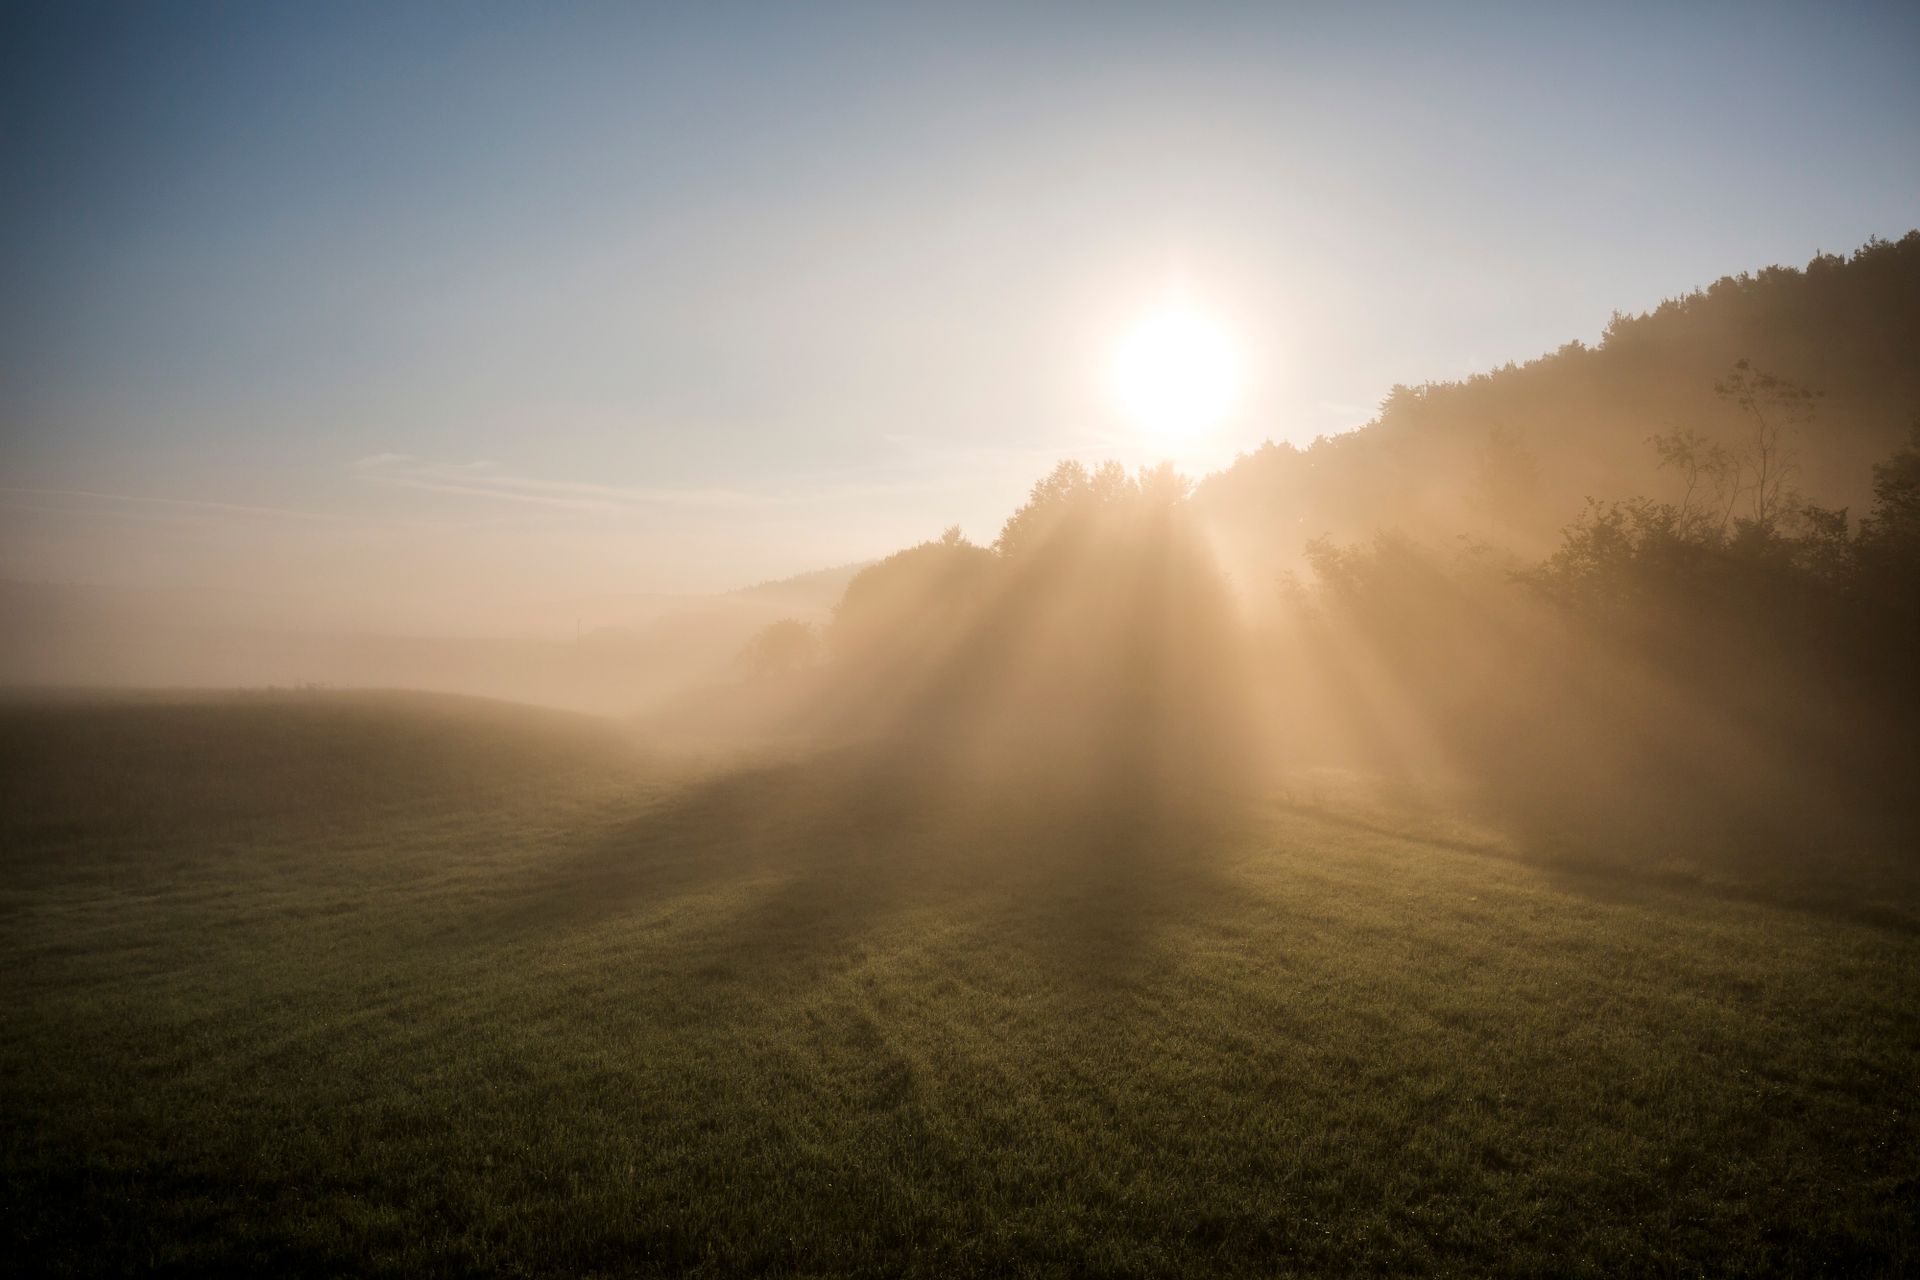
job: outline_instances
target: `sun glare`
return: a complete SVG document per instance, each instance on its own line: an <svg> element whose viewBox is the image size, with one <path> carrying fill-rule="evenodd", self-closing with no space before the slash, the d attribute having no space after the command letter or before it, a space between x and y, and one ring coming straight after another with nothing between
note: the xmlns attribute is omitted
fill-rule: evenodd
<svg viewBox="0 0 1920 1280"><path fill-rule="evenodd" d="M1241 367L1238 348L1224 326L1182 300L1173 300L1140 317L1114 348L1110 373L1111 388L1118 406L1139 429L1161 441L1187 440L1215 426L1231 411L1240 393Z"/></svg>

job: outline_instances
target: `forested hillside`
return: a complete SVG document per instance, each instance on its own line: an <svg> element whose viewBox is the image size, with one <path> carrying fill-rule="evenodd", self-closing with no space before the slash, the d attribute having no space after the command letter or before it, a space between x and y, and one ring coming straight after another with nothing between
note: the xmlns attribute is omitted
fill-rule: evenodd
<svg viewBox="0 0 1920 1280"><path fill-rule="evenodd" d="M1810 395L1783 434L1795 492L1807 502L1859 510L1871 499L1872 465L1898 449L1920 401L1920 230L1895 241L1873 240L1848 257L1820 254L1801 269L1778 266L1723 279L1637 316L1617 313L1596 346L1571 341L1553 354L1457 382L1395 387L1366 427L1300 447L1269 442L1198 485L1194 506L1219 529L1243 582L1292 565L1313 537L1355 538L1389 527L1417 536L1466 534L1528 554L1548 549L1589 497L1680 498L1685 478L1661 464L1651 438L1689 431L1736 451L1754 428L1751 416L1726 389L1739 364Z"/></svg>
<svg viewBox="0 0 1920 1280"><path fill-rule="evenodd" d="M1790 859L1841 845L1898 843L1915 819L1908 783L1920 754L1912 657L1920 640L1920 370L1903 358L1920 331L1920 232L1854 254L1733 279L1609 327L1606 340L1457 384L1395 390L1376 423L1302 450L1272 445L1194 487L1173 471L1061 463L987 547L950 533L857 574L818 641L797 620L764 635L757 684L722 717L703 699L696 718L936 750L948 770L1051 780L1136 809L1209 788L1329 766L1467 786L1506 824L1634 848L1720 845L1743 861L1787 845Z"/></svg>

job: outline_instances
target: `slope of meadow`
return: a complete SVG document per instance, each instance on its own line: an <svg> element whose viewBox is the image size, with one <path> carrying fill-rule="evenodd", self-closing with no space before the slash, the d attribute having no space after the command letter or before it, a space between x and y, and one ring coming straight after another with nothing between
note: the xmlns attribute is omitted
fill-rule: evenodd
<svg viewBox="0 0 1920 1280"><path fill-rule="evenodd" d="M663 763L588 720L434 698L316 695L11 704L0 711L1 1216L19 1273L590 1274L1898 1274L1915 1268L1920 942L1909 900L1553 863L1468 819L1325 778L1211 818L1063 809L1036 796L962 795L908 766L847 752L781 760Z"/></svg>

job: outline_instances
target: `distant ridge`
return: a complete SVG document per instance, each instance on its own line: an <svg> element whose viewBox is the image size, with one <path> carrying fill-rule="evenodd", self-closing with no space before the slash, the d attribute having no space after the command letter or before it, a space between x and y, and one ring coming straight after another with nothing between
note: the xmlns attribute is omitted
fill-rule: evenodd
<svg viewBox="0 0 1920 1280"><path fill-rule="evenodd" d="M783 578L766 580L733 590L726 594L742 596L809 596L823 594L830 596L828 604L836 601L848 582L863 569L875 563L877 559L869 559L806 572Z"/></svg>

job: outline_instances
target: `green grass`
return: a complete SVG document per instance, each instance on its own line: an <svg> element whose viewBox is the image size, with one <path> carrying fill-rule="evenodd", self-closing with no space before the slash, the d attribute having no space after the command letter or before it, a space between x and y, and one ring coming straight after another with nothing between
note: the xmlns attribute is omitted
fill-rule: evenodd
<svg viewBox="0 0 1920 1280"><path fill-rule="evenodd" d="M721 767L654 759L588 721L451 700L313 695L12 704L0 709L0 1209L15 1273L1022 1274L1894 1275L1920 1268L1914 1206L1920 1199L1920 941L1909 901L1550 864L1453 814L1417 814L1352 787L1193 821L1101 820L1027 800L959 796L909 769L846 753Z"/></svg>

